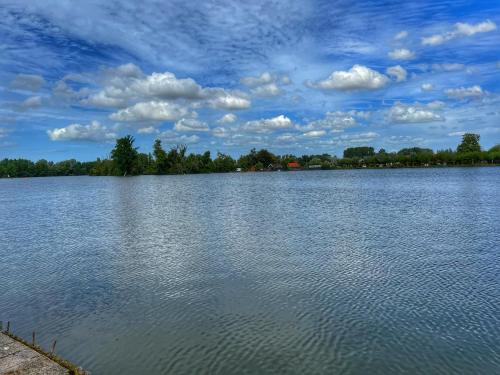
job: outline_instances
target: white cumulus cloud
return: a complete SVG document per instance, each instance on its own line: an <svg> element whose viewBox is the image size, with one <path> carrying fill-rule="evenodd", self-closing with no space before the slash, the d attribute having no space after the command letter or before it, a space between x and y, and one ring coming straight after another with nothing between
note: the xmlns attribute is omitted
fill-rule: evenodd
<svg viewBox="0 0 500 375"><path fill-rule="evenodd" d="M246 98L242 93L230 92L223 89L205 89L204 92L205 102L208 106L216 109L237 110L248 109L251 105L251 101Z"/></svg>
<svg viewBox="0 0 500 375"><path fill-rule="evenodd" d="M398 60L411 60L415 58L416 56L414 52L410 50L403 48L399 49L396 49L388 53L388 55L391 59Z"/></svg>
<svg viewBox="0 0 500 375"><path fill-rule="evenodd" d="M100 88L97 92L93 87L85 87L81 90L87 90L81 99L81 103L90 106L117 108L122 108L140 103L181 102L186 106L191 106L195 108L209 107L210 108L236 110L250 108L251 102L244 93L217 87L203 87L191 78L180 78L171 72L155 73L148 75L144 73L135 64L125 64L117 67L101 70L95 79ZM54 91L68 97L75 97L75 91L71 89L65 81L60 81Z"/></svg>
<svg viewBox="0 0 500 375"><path fill-rule="evenodd" d="M309 138L316 138L321 137L327 134L325 130L312 130L303 134L304 137Z"/></svg>
<svg viewBox="0 0 500 375"><path fill-rule="evenodd" d="M259 76L252 76L244 77L239 81L246 86L252 88L251 92L254 95L262 97L271 97L280 95L282 91L279 86L282 85L286 85L292 83L289 77L285 75L281 75L272 74L268 72L264 72Z"/></svg>
<svg viewBox="0 0 500 375"><path fill-rule="evenodd" d="M209 131L209 127L207 123L198 120L193 118L182 118L176 122L174 126L174 130L178 131L193 132L204 132Z"/></svg>
<svg viewBox="0 0 500 375"><path fill-rule="evenodd" d="M144 122L149 121L169 121L179 119L188 115L188 111L186 108L170 102L154 101L142 102L121 110L110 115L110 119L118 121Z"/></svg>
<svg viewBox="0 0 500 375"><path fill-rule="evenodd" d="M311 87L321 89L334 89L347 91L352 90L370 90L379 89L385 86L389 81L388 77L380 73L365 66L357 64L347 71L334 71L327 79L313 83L307 84Z"/></svg>
<svg viewBox="0 0 500 375"><path fill-rule="evenodd" d="M281 90L276 83L271 83L269 84L263 85L255 88L252 91L253 94L261 97L271 97L280 95L282 91Z"/></svg>
<svg viewBox="0 0 500 375"><path fill-rule="evenodd" d="M434 90L434 85L431 83L423 83L421 86L421 90L424 91L430 91Z"/></svg>
<svg viewBox="0 0 500 375"><path fill-rule="evenodd" d="M221 124L226 124L235 122L237 118L237 116L231 113L228 113L221 117L217 122Z"/></svg>
<svg viewBox="0 0 500 375"><path fill-rule="evenodd" d="M392 123L424 123L442 121L446 120L442 116L420 105L408 105L398 102L389 110L389 117Z"/></svg>
<svg viewBox="0 0 500 375"><path fill-rule="evenodd" d="M125 107L127 103L127 99L125 98L109 96L105 91L101 91L97 93L92 94L85 98L81 100L81 103L88 106L105 107L118 108ZM72 94L71 89L64 83L60 83L56 88L59 95L63 94L70 95ZM65 88L68 90L63 93L63 88Z"/></svg>
<svg viewBox="0 0 500 375"><path fill-rule="evenodd" d="M180 99L178 98L193 99L201 97L202 88L192 78L179 79L172 73L166 72L164 73L154 73L146 77L146 78L134 81L128 90L138 93L144 96L165 99Z"/></svg>
<svg viewBox="0 0 500 375"><path fill-rule="evenodd" d="M345 129L350 128L357 126L357 122L354 116L366 118L366 112L352 111L347 113L345 112L338 111L334 112L327 112L324 118L307 123L305 126L299 127L300 130L305 131L322 129L326 129L335 132L341 132Z"/></svg>
<svg viewBox="0 0 500 375"><path fill-rule="evenodd" d="M62 128L58 128L47 130L47 134L52 141L84 141L99 142L112 140L116 139L117 135L96 121L92 121L92 123L88 125L72 124Z"/></svg>
<svg viewBox="0 0 500 375"><path fill-rule="evenodd" d="M282 129L287 129L293 127L293 122L287 117L283 115L280 115L273 118L256 120L249 121L245 123L240 127L242 131L253 133L266 133Z"/></svg>
<svg viewBox="0 0 500 375"><path fill-rule="evenodd" d="M268 72L264 72L258 77L254 77L250 76L241 78L241 83L247 86L251 87L255 87L271 83L275 81L275 77L270 73Z"/></svg>

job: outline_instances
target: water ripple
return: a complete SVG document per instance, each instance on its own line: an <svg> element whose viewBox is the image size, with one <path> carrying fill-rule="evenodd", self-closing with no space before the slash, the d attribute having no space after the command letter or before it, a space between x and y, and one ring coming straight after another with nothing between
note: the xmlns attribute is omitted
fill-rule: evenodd
<svg viewBox="0 0 500 375"><path fill-rule="evenodd" d="M0 320L12 320L15 332L28 338L34 328L43 346L58 338L58 353L98 374L277 374L391 374L489 374L500 373L500 189L500 173L498 168L334 171L183 176L145 176L134 178L82 177L0 180L0 260Z"/></svg>

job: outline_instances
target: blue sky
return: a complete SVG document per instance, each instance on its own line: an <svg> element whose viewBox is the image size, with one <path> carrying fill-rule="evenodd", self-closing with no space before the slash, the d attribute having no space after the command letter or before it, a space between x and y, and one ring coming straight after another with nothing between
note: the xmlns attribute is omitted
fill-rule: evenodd
<svg viewBox="0 0 500 375"><path fill-rule="evenodd" d="M221 1L199 2L171 1L87 1L83 2L40 0L0 0L0 157L60 160L70 158L89 160L108 155L117 137L132 133L141 151L149 152L154 139L159 137L166 146L181 143L187 144L190 151L220 151L236 156L249 151L252 147L269 149L280 154L328 153L341 155L345 147L370 145L392 151L405 147L455 148L464 132L480 133L482 146L487 149L500 141L500 1L279 1Z"/></svg>

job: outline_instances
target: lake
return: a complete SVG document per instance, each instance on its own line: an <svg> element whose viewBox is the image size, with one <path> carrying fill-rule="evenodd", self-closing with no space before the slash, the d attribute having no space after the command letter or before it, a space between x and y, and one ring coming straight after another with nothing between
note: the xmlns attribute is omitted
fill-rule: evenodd
<svg viewBox="0 0 500 375"><path fill-rule="evenodd" d="M0 180L0 320L11 321L14 332L29 339L33 330L45 348L57 337L57 353L96 374L485 374L500 373L500 168L453 168L295 172L127 177L65 177Z"/></svg>

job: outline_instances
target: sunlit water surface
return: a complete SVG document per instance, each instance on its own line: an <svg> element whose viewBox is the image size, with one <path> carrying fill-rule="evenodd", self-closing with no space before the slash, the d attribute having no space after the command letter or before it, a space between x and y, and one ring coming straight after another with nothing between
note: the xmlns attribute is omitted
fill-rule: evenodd
<svg viewBox="0 0 500 375"><path fill-rule="evenodd" d="M15 332L28 338L34 329L45 348L56 337L58 353L96 374L500 374L500 168L472 168L468 169L411 169L130 177L68 177L0 180L0 320L10 320Z"/></svg>

